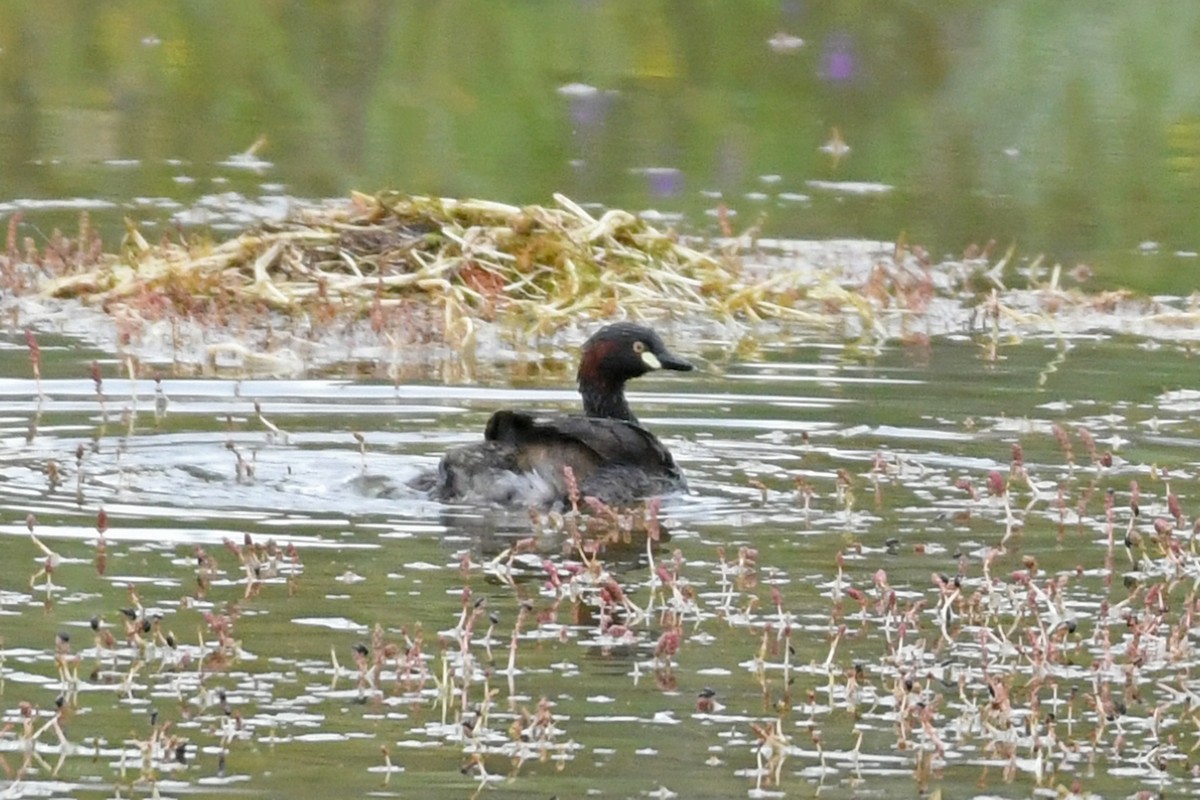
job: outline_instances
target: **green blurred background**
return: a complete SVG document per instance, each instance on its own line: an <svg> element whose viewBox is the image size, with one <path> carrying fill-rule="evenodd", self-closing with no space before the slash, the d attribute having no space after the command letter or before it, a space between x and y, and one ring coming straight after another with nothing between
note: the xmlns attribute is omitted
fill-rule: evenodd
<svg viewBox="0 0 1200 800"><path fill-rule="evenodd" d="M903 232L939 257L988 240L1096 271L1096 285L1128 285L1143 291L1185 294L1193 290L1200 192L1200 2L1157 2L785 0L458 0L394 2L52 0L6 4L0 32L0 217L37 200L85 199L116 204L98 216L113 232L127 213L152 224L215 192L319 198L384 188L545 204L557 190L583 202L684 215L681 227L719 233L715 207L724 203L736 231L759 225L765 236L895 238ZM32 236L78 212L26 208ZM221 163L265 135L258 171ZM835 127L850 151L829 153Z"/></svg>

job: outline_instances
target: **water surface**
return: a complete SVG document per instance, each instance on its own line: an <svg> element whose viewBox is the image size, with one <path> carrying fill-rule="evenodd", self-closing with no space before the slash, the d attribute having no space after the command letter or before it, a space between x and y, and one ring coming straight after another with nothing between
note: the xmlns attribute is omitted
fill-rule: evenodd
<svg viewBox="0 0 1200 800"><path fill-rule="evenodd" d="M710 233L756 229L769 237L895 239L903 234L939 258L990 241L1092 271L1102 284L1179 293L1197 251L1198 133L1194 92L1200 68L1192 38L1200 8L1187 0L1116 6L1102 15L1052 2L823 3L802 0L700 5L622 0L501 4L478 0L437 3L252 3L159 4L142 0L102 6L76 0L52 0L12 8L0 37L0 215L25 212L20 234L43 244L56 225L74 231L80 209L89 209L114 247L126 216L173 231L177 224L237 229L262 216L283 213L292 202L382 189L547 204L555 191L585 202L642 211Z"/></svg>
<svg viewBox="0 0 1200 800"><path fill-rule="evenodd" d="M1126 623L1095 617L1100 603L1126 599L1125 571L1153 581L1154 565L1137 574L1123 552L1106 568L1103 497L1108 488L1127 507L1130 479L1139 480L1144 520L1165 514L1164 471L1185 509L1193 505L1197 435L1186 351L1130 339L1035 340L1004 348L994 363L967 338L863 355L797 333L744 358L716 346L670 345L705 366L699 374L641 380L632 399L645 423L661 434L689 476L691 494L665 502L661 520L670 542L609 547L598 563L648 615L620 614L632 631L619 639L603 632L595 589L580 576L558 598L546 563L567 571L580 561L548 519L437 505L404 487L447 446L476 439L490 411L507 405L570 410L576 402L566 375L537 386L513 385L506 368L485 369L472 387L321 378L280 381L162 378L167 410L156 417L155 382L105 377L103 413L87 371L94 354L50 341L40 401L18 336L3 350L4 454L0 469L4 716L20 730L19 702L32 703L40 729L64 694L66 756L51 729L37 739L40 757L10 791L100 797L153 773L163 792L288 794L323 786L344 793L471 793L479 781L478 754L499 795L674 792L694 796L883 792L891 775L957 795L1027 796L1035 785L1023 715L1030 664L1014 653L993 653L991 674L1008 675L1016 712L1012 757L970 724L955 682L964 669L963 699L986 708L975 635L964 620L941 645L932 573L962 571L967 586L980 588L985 554L1007 538L1004 505L984 490L991 470L1008 475L1015 443L1040 497L1013 482L1013 506L1024 526L988 566L998 580L1035 557L1040 577L1064 575L1076 634L1064 643L1071 657L1049 668L1058 698L1094 691L1090 669L1103 630L1121 642ZM1157 703L1181 711L1153 682L1173 683L1176 666L1150 654L1137 670L1146 695L1122 715L1123 743L1110 723L1094 756L1058 752L1054 780L1108 796L1129 794L1151 778L1179 793L1191 790L1183 765L1191 733L1170 749L1146 732ZM923 597L900 662L887 656L888 624L857 609L846 588L868 591L881 567L904 605ZM893 687L907 675L936 703L943 755L915 733L900 750ZM247 538L277 544L276 564L252 582L235 552ZM158 725L159 743L184 744L185 767L160 754L143 774L139 749ZM790 749L777 775L756 734L777 721ZM353 657L360 643L369 655L396 646L376 678L362 678ZM458 632L466 587L468 613L484 598L464 666ZM69 633L69 659L78 656L78 678L62 678L55 665L55 634ZM857 720L847 709L843 684L857 663L865 668ZM155 621L176 647L127 627L122 607ZM1098 724L1080 699L1070 735L1078 748ZM437 681L467 668L467 702L443 695ZM62 558L45 586L44 557L25 526L29 513L38 539ZM679 614L683 625L670 664L654 653ZM1114 456L1111 468L1091 464L1078 429ZM528 602L510 674L507 648L523 602ZM11 770L22 766L20 741L8 735L3 753ZM511 559L497 555L537 530L537 545ZM115 635L115 646L93 643L92 616ZM107 514L102 573L98 561L97 513ZM708 687L720 707L697 711L697 695ZM1052 428L1058 425L1073 445L1072 467ZM658 584L661 565L681 594ZM852 632L830 653L839 624ZM56 461L58 485L45 472Z"/></svg>

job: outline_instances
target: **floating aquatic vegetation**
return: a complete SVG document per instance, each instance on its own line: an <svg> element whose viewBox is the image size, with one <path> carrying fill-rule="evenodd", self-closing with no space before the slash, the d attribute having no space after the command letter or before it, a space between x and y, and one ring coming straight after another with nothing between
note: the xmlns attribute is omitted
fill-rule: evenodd
<svg viewBox="0 0 1200 800"><path fill-rule="evenodd" d="M739 236L724 213L719 220L724 238L708 241L657 228L648 220L616 208L595 215L560 194L551 206L518 206L482 200L437 198L382 192L374 196L355 192L348 201L298 209L282 222L266 222L223 241L181 231L152 240L130 221L118 251L106 252L85 211L74 239L56 231L42 248L19 238L20 213L10 217L5 251L0 254L0 290L10 298L40 301L17 306L34 323L52 316L56 304L78 302L111 320L114 348L146 360L198 364L253 373L290 374L338 359L395 364L415 357L402 351L410 344L446 344L455 355L470 354L478 340L494 341L497 331L520 341L598 319L633 318L682 321L693 328L731 323L811 326L849 339L910 341L967 330L992 338L983 343L993 354L1004 337L1034 335L1070 336L1102 329L1172 339L1197 337L1195 303L1184 298L1140 298L1121 291L1085 292L1085 271L1045 265L1041 256L1022 263L1013 246L993 257L994 246L968 248L961 258L936 262L924 248L906 242L811 242L759 239L756 224ZM72 311L55 317L66 332L81 324L90 337L102 326L80 322Z"/></svg>
<svg viewBox="0 0 1200 800"><path fill-rule="evenodd" d="M315 778L359 794L381 788L418 796L436 775L440 791L566 796L582 785L657 796L824 794L854 796L904 784L932 794L1124 796L1149 784L1165 790L1190 786L1198 725L1194 635L1200 560L1195 532L1194 436L1183 425L1195 398L1172 391L1151 408L1109 416L1109 401L1091 396L1074 419L1056 402L1050 419L1016 420L1029 406L971 421L972 437L911 440L846 424L805 437L736 440L746 456L782 455L777 471L752 473L726 451L689 471L712 493L730 496L727 506L611 508L578 497L562 514L533 517L498 553L452 527L410 535L339 481L308 515L286 505L321 481L295 474L322 462L340 465L319 475L367 474L396 465L381 436L395 415L346 401L387 387L294 385L290 393L328 392L326 410L356 425L329 435L327 420L296 403L261 401L219 381L180 381L168 387L187 428L186 408L198 408L184 439L167 439L151 420L107 435L122 385L86 359L69 382L46 375L47 406L75 397L95 435L59 417L24 442L11 436L2 491L9 508L38 515L4 525L6 584L0 660L0 768L31 793L149 795L209 790L219 780L278 795ZM147 482L208 450L216 467L169 479L164 509L147 510ZM44 490L36 465L53 456L70 471L72 450L82 492ZM1133 418L1143 413L1174 434L1150 460ZM239 513L216 493L243 490L254 514ZM730 395L720 394L711 429L728 425ZM927 404L909 382L890 401ZM761 431L792 412L764 405ZM11 346L14 362L26 369L28 343ZM796 399L795 385L757 402ZM22 389L35 416L36 382ZM147 403L166 392L142 386ZM978 376L951 376L969 388Z"/></svg>
<svg viewBox="0 0 1200 800"><path fill-rule="evenodd" d="M382 566L382 534L392 523L360 525L363 497L351 498L355 524L326 515L306 545L296 530L315 521L283 512L265 516L282 541L189 528L178 539L145 547L123 527L148 495L122 478L131 471L144 482L154 449L168 449L169 517L210 509L220 525L237 526L217 492L266 486L267 506L312 488L301 482L274 483L264 472L301 467L301 451L334 455L294 415L240 398L238 417L262 440L251 442L226 413L224 436L206 428L205 444L221 451L213 469L174 473L180 442L125 455L111 443L117 379L103 381L97 364L75 392L100 413L90 444L66 425L37 432L40 402L23 444L10 436L14 456L44 465L49 491L18 491L24 466L6 475L6 504L38 511L9 541L7 609L23 614L0 651L0 768L50 793L52 779L79 774L109 790L182 793L204 781L285 779L255 770L260 748L277 748L278 764L301 770L321 741L346 766L337 780L371 789L424 757L424 765L453 763L450 780L492 787L503 776L517 792L594 781L616 738L645 759L673 747L666 763L710 771L637 788L667 796L675 782L741 788L756 796L808 790L806 783L853 792L887 786L899 774L922 790L970 785L1022 794L1055 791L1065 797L1151 781L1163 788L1194 781L1197 543L1183 510L1193 503L1192 439L1179 439L1171 473L1119 453L1117 433L1140 439L1134 424L1097 417L1084 426L1003 416L970 422L982 446L1021 430L1007 467L889 438L872 410L868 427L832 427L846 443L833 449L796 437L793 460L755 477L723 452L695 469L731 501L739 522L711 538L712 523L694 520L668 554L656 542L655 508L625 511L576 500L571 512L534 521L534 536L480 558L464 537L406 539L403 567ZM378 197L218 244L140 241L131 230L123 255L61 241L4 273L5 287L20 291L77 291L125 320L187 315L238 324L272 318L374 321L394 336L398 317L432 306L438 313L418 319L465 342L489 318L538 330L542 320L605 313L671 313L675 307L744 319L852 320L858 329L884 338L942 331L972 317L996 359L1011 331L1060 334L1108 319L1153 326L1186 325L1194 311L1160 308L1156 317L1131 311L1152 306L1123 294L1085 294L1029 269L1026 289L1012 289L1012 253L934 265L914 248L862 249L825 271L799 253L777 257L763 243L729 241L713 256L652 235L637 221L603 214L598 220L565 207L513 227L526 208ZM40 385L43 353L34 334L25 339L33 381L26 392L49 406L68 396L58 381ZM626 279L605 283L613 251L637 251L640 237L670 254L615 268ZM352 453L346 472L369 470L367 445L384 431L338 433ZM839 537L840 556L796 549L803 524ZM83 525L53 502L62 476L73 482ZM571 231L555 246L533 243L533 230ZM92 648L72 647L71 628L91 626ZM887 456L855 447L854 439L887 441ZM788 436L749 455L789 454ZM678 726L687 735L653 738L651 726ZM792 412L764 412L765 431ZM292 627L324 624L329 640ZM1041 387L1062 367L1060 358L1042 372ZM634 568L619 563L615 553L634 550Z"/></svg>
<svg viewBox="0 0 1200 800"><path fill-rule="evenodd" d="M390 317L414 303L438 308L442 334L455 342L470 342L479 321L503 319L532 332L548 332L580 318L625 315L647 317L705 315L818 320L820 315L800 307L797 287L784 280L745 279L737 256L701 250L625 211L609 210L597 218L561 194L555 196L555 207L515 206L479 200L458 200L384 193L374 196L355 194L348 203L301 211L282 223L268 223L223 242L166 237L151 243L130 223L119 253L90 255L87 259L60 259L62 267L36 287L46 295L102 305L109 313L148 317L166 313L226 315L259 308L331 319L367 319L379 330L397 322ZM16 260L15 244L8 260Z"/></svg>
<svg viewBox="0 0 1200 800"><path fill-rule="evenodd" d="M354 738L379 738L380 764L359 767L389 783L406 768L391 758L398 751L436 750L461 757L461 772L480 788L551 771L571 773L604 724L677 725L720 744L708 768L740 777L755 797L780 792L797 781L859 789L905 773L924 794L953 771L974 774L979 788L1012 783L1081 798L1098 771L1166 786L1191 778L1198 703L1190 673L1198 564L1195 540L1164 472L1161 502L1175 519L1155 519L1152 533L1138 534L1142 494L1134 483L1124 513L1110 491L1099 514L1079 506L1079 565L1072 570L1048 572L1032 554L1012 548L1024 528L1056 515L1020 450L1014 448L1009 476L987 475L991 496L981 497L962 481L963 507L992 531L993 543L956 557L957 571L920 582L877 566L883 552L852 542L808 588L750 547L663 551L648 534L642 567L627 574L614 570L586 546L588 531L628 527L611 508L567 512L558 554L529 538L481 563L462 553L455 571L462 583L453 603L439 602L435 626L368 624L369 640L331 651L325 663L256 657L255 617L283 613L280 597L328 587L331 577L308 574L295 547L262 540L224 541L224 555L197 548L173 569L195 572L196 588L177 603L148 602L133 584L108 588L104 604L120 607L116 634L101 616L92 617L93 647L75 651L69 633L58 633L48 659L53 662L54 711L25 700L10 710L0 749L22 755L7 767L16 780L36 781L78 771L98 753L109 761L91 769L104 785L155 792L160 782L189 782L263 746L284 751L314 737L350 749ZM579 675L581 651L620 666L632 692L643 674L667 700L680 694L680 677L717 684L699 690L690 717L663 710L650 719L607 714L578 715L579 699L539 693L546 668ZM114 744L88 724L99 686L107 686L134 711L155 697L145 737ZM373 725L349 738L334 732L333 709L359 705ZM1069 492L1089 492L1108 470L1097 460L1066 483ZM287 713L294 674L308 680L301 699L305 714ZM13 673L0 660L0 674L21 692L34 692L27 676ZM652 503L634 513L650 532L658 531L658 507ZM709 664L711 645L719 641L738 663ZM1124 587L1116 584L1123 544L1132 570ZM174 634L194 626L200 635L194 644ZM1029 504L1014 509L1017 492L1029 491ZM109 524L106 514L96 520L102 541Z"/></svg>

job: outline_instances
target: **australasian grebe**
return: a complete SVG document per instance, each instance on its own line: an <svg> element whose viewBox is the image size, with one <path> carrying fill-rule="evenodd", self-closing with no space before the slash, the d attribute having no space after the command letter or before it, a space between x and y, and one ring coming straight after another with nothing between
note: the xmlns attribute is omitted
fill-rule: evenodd
<svg viewBox="0 0 1200 800"><path fill-rule="evenodd" d="M628 380L659 369L690 371L694 366L668 351L658 334L643 325L625 322L603 327L583 344L577 378L585 415L540 416L523 411L503 410L495 412L487 423L484 442L448 450L440 462L433 495L446 502L481 502L515 506L551 506L564 502L569 494L563 467L571 467L581 495L595 497L611 505L624 505L639 499L686 489L686 481L669 452L653 434L640 425L628 404L623 390Z"/></svg>

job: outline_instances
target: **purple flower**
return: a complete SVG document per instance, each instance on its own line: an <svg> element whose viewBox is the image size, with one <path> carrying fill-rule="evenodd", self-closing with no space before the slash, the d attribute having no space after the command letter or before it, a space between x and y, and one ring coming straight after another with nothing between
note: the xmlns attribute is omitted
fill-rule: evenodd
<svg viewBox="0 0 1200 800"><path fill-rule="evenodd" d="M834 33L826 42L822 58L822 77L828 81L836 83L843 83L851 81L857 76L858 68L858 59L853 42L849 34L843 33Z"/></svg>

